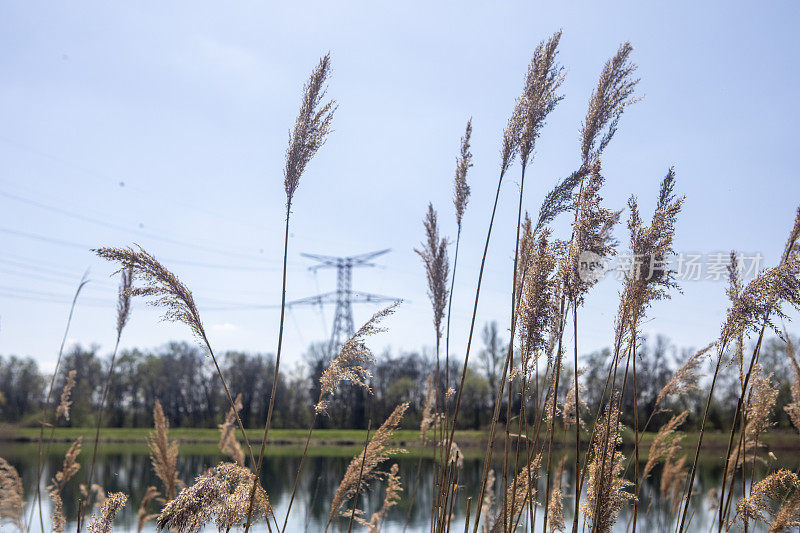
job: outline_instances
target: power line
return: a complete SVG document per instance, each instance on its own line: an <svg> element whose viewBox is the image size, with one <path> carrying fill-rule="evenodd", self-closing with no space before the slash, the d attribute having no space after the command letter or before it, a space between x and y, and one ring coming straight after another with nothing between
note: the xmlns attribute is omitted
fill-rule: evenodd
<svg viewBox="0 0 800 533"><path fill-rule="evenodd" d="M82 250L89 251L96 247L96 245L83 244L72 241L51 237L33 233L16 230L10 228L0 227L0 232L22 238L39 241ZM192 266L213 269L262 272L278 271L277 267L268 267L248 266L224 264L193 261L177 259L170 259L164 258L163 261L174 264Z"/></svg>
<svg viewBox="0 0 800 533"><path fill-rule="evenodd" d="M141 236L150 239L170 244L176 245L225 256L235 256L254 261L264 261L265 258L217 248L195 244L163 236L153 234L145 231L127 228L123 226L110 222L101 220L74 212L55 206L50 205L34 200L10 193L4 191L0 191L1 196L64 216L85 222L120 231Z"/></svg>
<svg viewBox="0 0 800 533"><path fill-rule="evenodd" d="M0 135L0 141L19 150L27 152L58 163L89 176L93 178L97 181L108 185L112 183L117 184L124 183L126 188L135 192L147 198L148 202L155 200L164 201L162 197L155 195L128 182L104 173L93 170L71 162L59 156L54 155L40 149L29 146L2 135ZM204 214L213 216L235 222L252 230L252 224L225 214L219 213L204 207L198 206L184 201L178 198L169 198L169 205L172 209L176 205L180 205L184 207Z"/></svg>

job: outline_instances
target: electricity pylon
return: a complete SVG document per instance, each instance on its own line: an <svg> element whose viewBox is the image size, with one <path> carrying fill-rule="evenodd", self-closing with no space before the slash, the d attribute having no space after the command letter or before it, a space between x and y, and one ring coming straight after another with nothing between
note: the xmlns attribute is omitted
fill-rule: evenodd
<svg viewBox="0 0 800 533"><path fill-rule="evenodd" d="M395 298L352 290L352 268L357 267L372 267L376 266L371 260L390 251L389 249L353 256L343 257L328 256L302 253L301 256L320 262L308 268L315 272L320 269L329 268L337 268L337 290L288 302L286 306L307 305L319 305L336 304L332 330L328 348L328 356L333 357L336 351L341 344L353 335L355 331L352 310L352 303L376 303L396 300Z"/></svg>

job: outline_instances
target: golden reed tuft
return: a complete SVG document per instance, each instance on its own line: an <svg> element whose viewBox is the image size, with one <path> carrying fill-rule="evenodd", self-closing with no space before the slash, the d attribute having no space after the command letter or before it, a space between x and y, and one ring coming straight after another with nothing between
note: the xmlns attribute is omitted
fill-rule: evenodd
<svg viewBox="0 0 800 533"><path fill-rule="evenodd" d="M23 513L25 506L23 484L17 470L7 461L3 458L0 458L0 521L5 520L9 521L20 531L24 530Z"/></svg>
<svg viewBox="0 0 800 533"><path fill-rule="evenodd" d="M170 440L168 436L169 423L166 419L160 402L156 400L153 413L154 421L154 430L148 438L148 445L150 449L150 456L152 467L164 486L164 495L170 501L175 498L180 484L177 471L178 443L174 440Z"/></svg>
<svg viewBox="0 0 800 533"><path fill-rule="evenodd" d="M354 457L349 464L332 500L329 515L329 523L338 515L342 505L364 487L369 480L385 476L383 472L376 470L379 464L386 460L393 454L405 452L401 449L389 449L388 444L392 435L397 428L409 406L408 401L397 406L391 414L375 433L367 445L365 450Z"/></svg>

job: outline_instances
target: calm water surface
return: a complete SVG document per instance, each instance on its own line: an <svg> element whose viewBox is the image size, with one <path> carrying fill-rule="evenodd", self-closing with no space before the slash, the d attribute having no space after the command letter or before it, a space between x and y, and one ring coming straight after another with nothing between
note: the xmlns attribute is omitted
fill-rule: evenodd
<svg viewBox="0 0 800 533"><path fill-rule="evenodd" d="M148 486L153 485L160 489L161 485L152 470L146 448L142 446L109 445L101 445L96 466L96 478L108 492L122 491L129 495L128 503L115 522L114 532L135 533L137 525L137 508ZM346 450L327 449L307 459L287 531L323 531L329 511L329 504L351 457ZM265 457L262 480L281 524L285 516L299 460L299 451L292 447L278 448ZM670 531L672 516L669 503L659 490L661 468L657 468L641 492L640 510L650 510L639 518L639 531L651 532ZM34 498L37 461L37 443L0 443L0 455L17 468L23 478L26 499L29 505L26 515L27 521ZM402 501L390 511L381 530L388 533L402 531L417 473L418 457L399 456L384 466L386 470L394 461L398 464L404 491ZM478 498L481 470L481 452L472 453L475 458L465 460L458 483L464 488L460 492L451 531L463 532L466 497ZM423 458L416 501L412 510L407 532L427 532L433 479L433 461ZM214 446L182 446L178 462L180 479L189 483L207 468L223 460ZM79 459L83 468L66 486L63 497L68 524L65 531L76 530L76 502L80 494L79 484L85 482L92 448L86 445ZM720 483L723 465L720 460L707 459L698 470L696 491L703 494ZM704 495L693 504L692 531L709 531L714 516L708 509L708 500ZM55 444L46 459L42 488L61 465L67 444ZM360 508L366 507L370 514L381 506L384 495L382 484L374 484L360 501ZM570 498L573 473L567 466L565 470L563 490L567 497L564 502L566 523L571 524L574 499ZM624 532L629 524L630 514L627 509L620 514L615 531ZM45 530L49 531L50 501L43 492ZM41 532L37 511L30 531ZM347 531L347 525L344 521L330 531ZM541 529L541 507L537 517L536 530ZM155 532L152 520L143 531ZM546 491L543 478L539 484L540 495ZM11 527L3 524L0 530L11 532ZM256 531L267 531L262 521ZM495 467L500 473L503 467L499 462ZM212 524L206 531L215 531ZM476 506L473 500L473 517Z"/></svg>

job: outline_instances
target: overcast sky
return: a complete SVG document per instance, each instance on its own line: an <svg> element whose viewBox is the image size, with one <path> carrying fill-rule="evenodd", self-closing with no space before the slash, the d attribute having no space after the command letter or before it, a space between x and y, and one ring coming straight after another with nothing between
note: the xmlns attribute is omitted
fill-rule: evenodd
<svg viewBox="0 0 800 533"><path fill-rule="evenodd" d="M623 209L630 194L639 197L645 214L653 209L660 179L674 164L678 192L687 196L675 247L678 252L708 254L736 250L763 256L762 267L776 263L800 199L797 175L800 73L796 32L800 5L795 2L551 2L297 2L273 3L127 2L3 3L0 16L0 354L30 355L52 369L75 286L87 267L92 281L79 298L69 342L98 343L105 354L113 347L117 279L108 277L114 268L92 256L89 247L142 244L193 289L212 343L219 350L275 351L279 318L278 305L285 197L282 174L287 138L299 106L301 87L322 53L331 52L333 68L329 94L339 102L333 134L303 175L293 206L287 296L291 300L335 289L335 271L310 272L301 252L346 256L391 247L374 268L354 271L354 288L407 300L372 347L413 350L434 344L422 263L412 250L423 238L422 219L429 201L438 209L445 234L456 236L451 187L460 138L468 117L474 118L472 196L465 218L453 311L452 353L462 358L481 253L496 184L500 138L536 43L563 28L559 59L566 68L565 96L544 127L525 185L525 208L535 213L545 192L579 163L578 131L600 69L625 39L634 44L642 101L629 109L603 159L606 205ZM679 346L699 346L715 339L726 307L725 281L682 281L683 293L651 309L645 331L668 334ZM503 187L477 321L497 320L506 331L519 173L515 167ZM592 291L581 314L580 352L585 353L609 344L620 282L609 276ZM297 361L307 345L330 335L333 308L296 307L287 314L285 346L288 361ZM159 322L159 313L137 300L121 345L148 347L191 337L185 326ZM378 309L367 303L353 309L357 326ZM565 221L558 221L561 236L568 237Z"/></svg>

